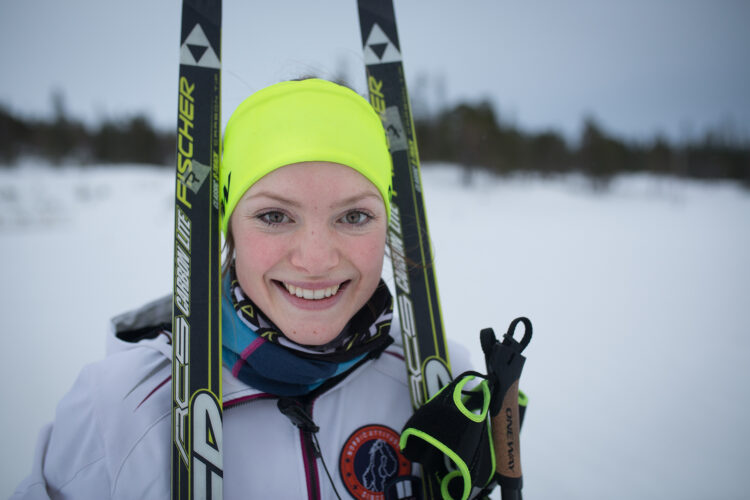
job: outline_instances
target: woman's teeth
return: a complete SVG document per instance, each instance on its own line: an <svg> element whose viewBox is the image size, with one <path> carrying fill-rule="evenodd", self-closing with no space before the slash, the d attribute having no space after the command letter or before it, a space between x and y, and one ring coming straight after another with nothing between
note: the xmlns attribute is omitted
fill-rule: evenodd
<svg viewBox="0 0 750 500"><path fill-rule="evenodd" d="M323 289L318 289L314 290L310 289L306 289L285 283L283 284L289 293L298 297L310 300L318 300L330 297L334 295L338 292L340 285L337 285Z"/></svg>

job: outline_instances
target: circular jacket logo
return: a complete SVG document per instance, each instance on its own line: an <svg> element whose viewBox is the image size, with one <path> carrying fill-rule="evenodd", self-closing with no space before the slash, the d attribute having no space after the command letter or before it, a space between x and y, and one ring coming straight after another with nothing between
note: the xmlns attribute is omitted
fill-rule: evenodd
<svg viewBox="0 0 750 500"><path fill-rule="evenodd" d="M378 425L366 425L353 432L342 449L340 459L340 470L343 482L350 494L358 499L373 500L382 500L384 496L383 492L388 481L397 476L411 474L411 464L399 451L399 434L386 426Z"/></svg>

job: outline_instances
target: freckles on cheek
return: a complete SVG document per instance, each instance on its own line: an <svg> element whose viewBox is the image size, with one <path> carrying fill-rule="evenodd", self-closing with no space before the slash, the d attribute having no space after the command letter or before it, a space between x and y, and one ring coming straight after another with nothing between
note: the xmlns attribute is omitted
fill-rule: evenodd
<svg viewBox="0 0 750 500"><path fill-rule="evenodd" d="M384 254L385 242L378 240L378 241L367 243L360 246L355 253L358 257L359 262L365 267L374 268L381 266Z"/></svg>
<svg viewBox="0 0 750 500"><path fill-rule="evenodd" d="M258 239L252 243L250 252L257 265L263 267L270 267L281 259L285 253L284 246L282 243L274 239Z"/></svg>
<svg viewBox="0 0 750 500"><path fill-rule="evenodd" d="M261 272L267 269L280 260L283 255L283 244L275 239L261 234L251 236L244 239L241 244L236 245L237 264L250 268L257 272Z"/></svg>

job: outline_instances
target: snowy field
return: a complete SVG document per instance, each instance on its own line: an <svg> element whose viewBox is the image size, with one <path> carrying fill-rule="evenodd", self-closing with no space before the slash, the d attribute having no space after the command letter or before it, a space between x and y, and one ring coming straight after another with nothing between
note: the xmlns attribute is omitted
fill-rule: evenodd
<svg viewBox="0 0 750 500"><path fill-rule="evenodd" d="M731 183L705 184L644 176L617 178L608 191L593 191L585 180L573 175L550 180L475 176L471 185L464 185L459 170L443 165L422 171L446 328L450 336L466 345L477 368L483 367L478 330L492 325L500 335L515 316L528 315L535 325L521 386L531 399L521 440L526 499L748 499L746 477L750 461L750 193ZM6 343L0 358L2 412L0 422L7 440L0 450L0 498L6 498L29 471L37 431L53 417L56 403L72 383L82 365L103 357L107 318L171 290L173 183L170 171L128 166L54 169L30 164L0 171L0 330Z"/></svg>

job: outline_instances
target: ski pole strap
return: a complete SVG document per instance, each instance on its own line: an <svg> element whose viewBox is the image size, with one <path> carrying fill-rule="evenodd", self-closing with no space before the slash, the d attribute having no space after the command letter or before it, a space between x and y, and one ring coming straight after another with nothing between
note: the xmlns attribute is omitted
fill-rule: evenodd
<svg viewBox="0 0 750 500"><path fill-rule="evenodd" d="M465 500L473 493L480 491L492 481L496 466L489 419L489 411L491 394L486 377L476 372L465 372L443 388L414 413L405 425L401 435L400 446L405 457L414 462L421 463L428 474L436 475L440 484L442 498L446 500L460 499ZM469 390L467 384L479 376L482 380ZM446 458L454 468L450 471L445 470Z"/></svg>
<svg viewBox="0 0 750 500"><path fill-rule="evenodd" d="M487 366L489 384L492 392L492 402L490 408L494 449L497 459L496 479L502 490L503 499L520 498L520 491L523 483L520 459L520 428L528 400L525 395L518 390L520 376L526 359L521 353L529 344L532 334L532 326L530 320L524 317L519 317L512 321L502 341L498 341L492 328L481 330L480 339ZM525 329L521 340L517 341L514 337L517 328L521 323Z"/></svg>
<svg viewBox="0 0 750 500"><path fill-rule="evenodd" d="M513 384L519 380L526 359L521 354L531 340L532 332L532 326L530 320L524 317L519 317L512 321L507 332L503 337L502 343L498 341L492 328L483 329L480 333L480 340L486 360L489 380L493 391L493 402L490 412L493 417L499 412L504 397ZM525 329L524 334L520 342L513 337L518 324L523 324Z"/></svg>

